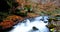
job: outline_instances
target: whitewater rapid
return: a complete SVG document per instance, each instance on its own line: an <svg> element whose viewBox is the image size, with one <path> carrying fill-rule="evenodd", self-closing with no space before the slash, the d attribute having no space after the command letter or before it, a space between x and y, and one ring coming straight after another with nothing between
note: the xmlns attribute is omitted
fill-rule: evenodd
<svg viewBox="0 0 60 32"><path fill-rule="evenodd" d="M39 16L34 18L28 19L28 18L23 21L22 23L19 23L13 27L15 28L10 31L8 32L49 32L49 29L45 26L48 25L48 16ZM33 27L34 27L34 28L33 29Z"/></svg>

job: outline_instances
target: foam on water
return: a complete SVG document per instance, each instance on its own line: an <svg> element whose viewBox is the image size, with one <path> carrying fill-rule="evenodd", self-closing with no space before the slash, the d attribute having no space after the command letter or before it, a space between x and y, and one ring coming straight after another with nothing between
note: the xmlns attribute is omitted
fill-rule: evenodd
<svg viewBox="0 0 60 32"><path fill-rule="evenodd" d="M44 17L44 20L42 21L43 20L39 20L43 18L42 16L40 17L41 16L34 18L35 20L31 22L29 19L24 20L27 21L25 23L21 22L23 23L18 23L18 25L14 26L14 29L8 32L49 32L49 29L45 26L48 25L48 22L46 23L44 23L44 21L49 21L46 19L49 17ZM36 31L31 28L33 27L35 27L39 30L36 30Z"/></svg>

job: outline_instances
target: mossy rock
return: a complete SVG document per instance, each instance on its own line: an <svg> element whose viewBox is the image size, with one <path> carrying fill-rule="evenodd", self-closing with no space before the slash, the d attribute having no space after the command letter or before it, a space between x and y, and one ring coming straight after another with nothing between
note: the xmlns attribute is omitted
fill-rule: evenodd
<svg viewBox="0 0 60 32"><path fill-rule="evenodd" d="M47 28L51 29L55 27L55 25L51 24L47 26L49 27Z"/></svg>

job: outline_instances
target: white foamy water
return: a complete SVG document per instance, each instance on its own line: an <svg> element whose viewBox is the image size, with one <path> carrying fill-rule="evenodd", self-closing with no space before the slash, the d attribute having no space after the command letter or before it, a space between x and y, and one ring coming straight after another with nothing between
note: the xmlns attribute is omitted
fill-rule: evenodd
<svg viewBox="0 0 60 32"><path fill-rule="evenodd" d="M26 22L22 23L24 22L20 23L18 23L15 27L14 25L14 29L8 32L49 32L49 29L45 26L48 25L48 24L48 20L47 19L49 18L45 16L40 16L35 18L34 17L34 21L32 18L33 21L28 20L30 19L23 20ZM35 27L37 29L39 30L36 30L32 28ZM47 21L46 23L43 22L46 21ZM41 21L41 19L42 19L42 20ZM43 19L44 19L44 20L43 21Z"/></svg>

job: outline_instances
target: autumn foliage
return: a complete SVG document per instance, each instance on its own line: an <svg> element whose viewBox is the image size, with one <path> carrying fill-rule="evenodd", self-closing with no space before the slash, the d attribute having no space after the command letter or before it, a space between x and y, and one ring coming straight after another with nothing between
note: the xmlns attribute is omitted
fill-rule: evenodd
<svg viewBox="0 0 60 32"><path fill-rule="evenodd" d="M22 17L14 15L10 15L12 16L8 16L5 20L4 18L3 22L0 23L0 26L2 26L2 29L9 28L16 24L17 23L19 22L17 21L22 21L24 19Z"/></svg>
<svg viewBox="0 0 60 32"><path fill-rule="evenodd" d="M41 13L44 12L44 15L46 13L46 14L55 15L54 12L57 9L60 8L60 6L56 4L57 2L56 1L51 2L50 0L47 0L47 2L45 4L41 4L44 3L41 0L35 0L35 1L32 0L16 0L17 3L18 3L18 6L15 7L12 7L12 8L11 7L9 12L11 12L13 15L10 14L10 15L7 15L7 17L3 19L3 22L0 23L0 26L2 26L3 29L12 27L14 25L19 22L18 21L21 21L24 20L24 18L20 16L17 16L16 14L22 15L25 14L25 17L27 15L27 17L36 17L36 16L40 16ZM31 9L33 11L33 13L28 12ZM19 11L16 13L16 9L19 9ZM38 1L38 3L37 2L35 3L35 1ZM14 13L16 13L15 15ZM13 12L15 12L13 13ZM27 12L27 13L26 12ZM60 15L60 14L59 15Z"/></svg>

